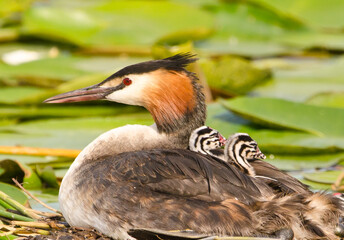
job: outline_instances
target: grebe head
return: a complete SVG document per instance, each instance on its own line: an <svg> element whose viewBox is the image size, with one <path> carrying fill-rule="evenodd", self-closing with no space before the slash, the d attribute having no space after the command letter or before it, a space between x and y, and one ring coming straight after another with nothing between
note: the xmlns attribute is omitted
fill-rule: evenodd
<svg viewBox="0 0 344 240"><path fill-rule="evenodd" d="M255 176L255 172L249 161L253 161L257 159L261 159L262 160L266 158L264 154L260 150L257 144L257 142L252 139L248 134L244 133L237 133L230 136L227 140L225 147L225 159L230 161L231 160L241 169L246 173L252 176Z"/></svg>
<svg viewBox="0 0 344 240"><path fill-rule="evenodd" d="M217 130L211 128L206 126L203 126L196 129L191 133L189 141L189 149L193 151L198 152L203 154L207 154L212 155L211 150L213 150L221 147L225 144L226 140Z"/></svg>
<svg viewBox="0 0 344 240"><path fill-rule="evenodd" d="M151 113L160 132L168 133L173 133L184 130L189 135L192 130L200 126L204 125L205 117L205 102L201 87L196 76L185 69L187 65L197 60L192 54L186 53L176 55L168 58L144 62L128 66L120 70L98 84L58 95L45 100L46 103L57 103L86 101L104 99L125 104L143 106Z"/></svg>

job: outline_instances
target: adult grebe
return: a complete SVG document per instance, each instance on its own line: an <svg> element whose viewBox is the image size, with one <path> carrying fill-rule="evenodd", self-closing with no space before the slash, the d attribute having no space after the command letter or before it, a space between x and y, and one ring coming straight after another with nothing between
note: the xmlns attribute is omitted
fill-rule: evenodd
<svg viewBox="0 0 344 240"><path fill-rule="evenodd" d="M228 167L224 168L218 163L206 157L187 150L189 136L192 130L204 124L205 118L205 106L203 93L195 75L183 69L186 65L197 60L188 54L183 54L160 60L150 61L128 66L117 72L102 82L93 86L58 95L44 101L50 103L71 102L104 99L128 104L144 106L151 112L156 123L152 126L128 125L111 130L101 135L86 147L75 160L61 183L59 198L60 208L68 223L73 226L86 227L93 227L114 238L131 239L127 232L130 228L157 228L165 230L182 229L191 229L203 233L227 235L255 235L250 214L243 203L251 203L269 194L270 190L263 185L254 182L234 168ZM158 148L163 150L149 150ZM186 150L172 150L177 148Z"/></svg>
<svg viewBox="0 0 344 240"><path fill-rule="evenodd" d="M128 230L136 228L155 228L164 230L191 229L199 233L223 235L242 235L251 236L269 233L260 227L253 215L250 205L274 196L270 188L263 183L242 173L234 167L214 160L210 157L187 150L189 136L192 130L203 125L205 120L205 107L204 98L196 76L183 68L197 59L188 54L181 54L165 59L145 62L125 67L100 83L89 87L58 95L45 101L50 103L71 102L104 99L127 104L143 106L151 112L155 122L153 126L129 125L114 129L101 135L86 147L74 161L62 182L59 197L60 208L69 224L80 227L93 227L111 237L123 239L134 239L128 234ZM268 229L272 233L280 229L278 225L272 229Z"/></svg>

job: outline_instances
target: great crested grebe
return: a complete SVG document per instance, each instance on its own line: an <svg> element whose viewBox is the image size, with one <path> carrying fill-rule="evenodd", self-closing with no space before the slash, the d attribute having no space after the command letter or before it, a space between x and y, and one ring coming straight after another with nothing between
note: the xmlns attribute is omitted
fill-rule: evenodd
<svg viewBox="0 0 344 240"><path fill-rule="evenodd" d="M73 226L84 227L92 227L109 236L121 239L134 239L128 234L128 230L138 228L155 228L164 230L191 229L199 233L223 235L242 235L251 236L272 233L279 230L280 226L264 230L252 211L250 205L273 198L274 194L266 184L242 173L234 167L204 155L187 150L189 137L193 129L204 125L205 117L205 106L203 93L195 75L183 68L196 60L191 54L180 54L169 58L140 63L123 68L99 84L55 96L44 101L50 103L72 102L103 99L128 104L142 106L149 110L155 121L153 126L128 125L111 130L101 135L86 147L74 161L61 183L59 198L60 208L68 223ZM261 211L267 215L264 203L256 215Z"/></svg>
<svg viewBox="0 0 344 240"><path fill-rule="evenodd" d="M210 155L210 156L217 157L218 148L223 147L226 142L226 140L218 131L207 126L202 126L192 131L192 132L189 139L189 149L192 151Z"/></svg>
<svg viewBox="0 0 344 240"><path fill-rule="evenodd" d="M227 141L224 152L225 154L225 159L228 161L232 160L240 169L242 171L250 176L255 177L256 175L255 171L249 162L250 161L258 160L259 159L264 160L266 157L260 150L257 143L246 133L237 133L230 136Z"/></svg>
<svg viewBox="0 0 344 240"><path fill-rule="evenodd" d="M312 229L320 235L328 236L329 239L336 238L333 234L335 232L342 237L344 233L343 217L338 217L339 223L334 232L333 226L337 223L338 212L343 213L339 204L344 202L342 198L340 202L329 194L321 193L313 193L305 187L305 192L297 192L293 189L288 188L280 178L275 179L270 177L256 175L254 167L251 164L259 159L261 160L265 159L265 155L260 150L257 143L247 133L237 133L232 135L226 140L224 152L218 149L223 145L223 138L219 132L206 126L203 126L196 129L191 133L189 147L193 151L209 155L221 161L231 163L243 172L253 177L262 178L276 193L275 198L280 198L282 199L273 201L272 205L268 207L269 203L265 203L266 205L265 210L270 208L270 210L283 209L283 204L292 202L296 203L299 202L303 204L295 207L303 210L298 213L303 214L301 221L305 228ZM275 217L268 216L269 223L263 226L273 225L273 222L279 222L278 213ZM266 214L262 211L258 211L253 214L258 214ZM266 219L262 216L259 216L260 219ZM287 216L291 219L296 216ZM256 167L264 162L260 162ZM300 193L303 195L298 195ZM289 195L285 197L282 196Z"/></svg>

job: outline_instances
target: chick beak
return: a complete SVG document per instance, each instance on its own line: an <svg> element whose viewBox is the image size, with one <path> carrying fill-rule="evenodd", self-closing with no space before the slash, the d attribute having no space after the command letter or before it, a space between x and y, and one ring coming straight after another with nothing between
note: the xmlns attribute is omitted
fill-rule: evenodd
<svg viewBox="0 0 344 240"><path fill-rule="evenodd" d="M226 137L225 139L221 134L219 134L219 138L220 146L224 146L225 145L227 140L226 141Z"/></svg>
<svg viewBox="0 0 344 240"><path fill-rule="evenodd" d="M262 160L266 159L266 156L262 153L258 147L256 148L256 152L254 156L255 156L255 159L259 159Z"/></svg>
<svg viewBox="0 0 344 240"><path fill-rule="evenodd" d="M94 100L105 99L105 96L117 90L118 90L119 86L115 87L101 87L97 84L88 87L68 92L57 95L52 97L45 100L44 103L59 103L74 102L89 101Z"/></svg>

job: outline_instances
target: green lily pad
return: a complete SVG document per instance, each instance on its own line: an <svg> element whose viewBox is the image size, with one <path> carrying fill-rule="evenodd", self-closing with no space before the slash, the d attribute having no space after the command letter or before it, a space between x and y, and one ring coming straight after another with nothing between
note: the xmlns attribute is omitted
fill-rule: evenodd
<svg viewBox="0 0 344 240"><path fill-rule="evenodd" d="M273 80L266 83L255 88L250 94L256 96L273 97L296 101L304 101L313 96L319 93L328 92L344 92L344 86L343 82L344 76L344 60L343 56L338 58L324 58L298 59L290 60L285 58L265 59L266 60L255 61L257 66L267 68L271 68L273 73Z"/></svg>
<svg viewBox="0 0 344 240"><path fill-rule="evenodd" d="M212 103L214 104L209 104L207 107L207 116L206 125L211 127L217 130L225 137L237 132L248 132L255 131L247 125L251 124L250 123L249 121L238 116L229 111L223 106L219 103Z"/></svg>
<svg viewBox="0 0 344 240"><path fill-rule="evenodd" d="M74 67L75 63L80 59L78 58L67 57L61 56L63 57L41 59L39 60L23 63L19 65L11 65L0 63L0 72L1 76L0 80L6 83L7 79L16 78L19 83L22 82L40 86L49 87L53 87L58 85L65 81L82 75L88 73L88 71L79 69Z"/></svg>
<svg viewBox="0 0 344 240"><path fill-rule="evenodd" d="M30 0L24 0L20 1L12 0L0 0L0 15L1 17L5 17L15 13L23 11L26 8L30 5L32 1Z"/></svg>
<svg viewBox="0 0 344 240"><path fill-rule="evenodd" d="M215 5L208 6L208 10L211 11L215 14L215 19L217 26L217 30L214 36L215 39L221 39L232 40L228 38L234 37L239 41L243 38L247 40L267 40L278 36L282 36L290 32L304 31L306 29L303 24L285 15L279 14L266 8L263 8L256 4L252 4L245 2L228 1Z"/></svg>
<svg viewBox="0 0 344 240"><path fill-rule="evenodd" d="M306 180L318 183L327 184L333 184L337 179L341 173L341 171L318 171L320 172L308 173L304 173L303 176Z"/></svg>
<svg viewBox="0 0 344 240"><path fill-rule="evenodd" d="M62 179L64 177L68 170L68 168L65 168L61 169L55 169L54 171L57 178Z"/></svg>
<svg viewBox="0 0 344 240"><path fill-rule="evenodd" d="M15 103L32 95L32 94L36 94L44 92L44 90L39 88L33 87L3 87L1 88L0 89L0 103L5 104L11 104Z"/></svg>
<svg viewBox="0 0 344 240"><path fill-rule="evenodd" d="M34 119L48 117L81 117L104 116L111 116L118 115L127 114L140 111L140 108L132 106L125 106L118 104L113 103L106 106L88 106L83 104L69 105L51 105L23 107L16 106L10 107L0 107L0 117L9 118Z"/></svg>
<svg viewBox="0 0 344 240"><path fill-rule="evenodd" d="M41 49L33 45L11 45L1 48L0 46L0 53L4 54L16 47L20 50L29 50L44 56L43 58L33 61L26 62L18 65L9 65L4 63L0 63L0 81L5 85L9 85L13 86L20 85L30 85L48 88L51 88L59 86L66 81L75 80L75 83L70 83L70 85L61 86L61 89L74 85L82 85L80 77L85 80L84 87L89 81L93 84L92 80L99 82L103 80L114 72L127 65L139 62L147 59L148 58L137 57L133 58L125 57L103 57L99 56L90 58L81 56L65 55L61 54L55 57L48 57L45 52L47 50L47 46L42 46ZM91 74L97 74L97 79Z"/></svg>
<svg viewBox="0 0 344 240"><path fill-rule="evenodd" d="M142 113L130 114L114 117L98 117L88 118L66 119L49 119L25 122L25 123L0 128L0 145L14 146L17 145L37 147L59 148L72 149L82 149L89 143L101 134L111 129L128 124L139 124L150 125L154 122L151 116L147 111Z"/></svg>
<svg viewBox="0 0 344 240"><path fill-rule="evenodd" d="M304 49L307 48L319 48L333 50L344 50L344 34L342 33L321 33L313 31L309 31L311 32L305 32L294 34L290 34L282 38L274 40L279 43L293 47Z"/></svg>
<svg viewBox="0 0 344 240"><path fill-rule="evenodd" d="M0 31L0 42L7 42L17 40L19 37L19 29L17 28L1 28Z"/></svg>
<svg viewBox="0 0 344 240"><path fill-rule="evenodd" d="M299 49L297 46L291 47L283 43L278 41L286 36L297 33L301 33L309 31L302 23L285 15L277 13L273 10L268 8L262 7L257 4L252 4L251 2L233 1L227 1L225 2L208 4L206 9L215 15L216 30L212 37L204 41L198 41L195 45L200 51L218 55L231 54L235 54L243 56L250 56L259 57L284 54L289 54L295 52Z"/></svg>
<svg viewBox="0 0 344 240"><path fill-rule="evenodd" d="M257 141L261 150L268 154L305 155L326 154L340 152L344 150L344 137L340 136L317 136L313 134L295 131L263 129L260 127L252 124L252 122L232 113L233 112L227 110L218 103L208 105L208 114L206 124L211 127L218 130L223 136L227 137L237 132L243 132L247 133Z"/></svg>
<svg viewBox="0 0 344 240"><path fill-rule="evenodd" d="M331 184L327 184L315 182L303 179L301 179L301 182L309 186L313 190L317 190L315 191L322 190L327 191L331 190Z"/></svg>
<svg viewBox="0 0 344 240"><path fill-rule="evenodd" d="M66 41L81 46L94 46L105 48L117 46L147 48L148 50L153 43L165 35L186 30L209 28L213 28L213 20L210 14L196 7L190 6L186 4L163 1L111 1L109 2L102 2L92 6L75 8L71 7L49 7L43 6L32 8L25 12L23 22L25 34L28 34L55 40ZM131 19L129 22L123 19ZM141 9L137 12L135 9Z"/></svg>
<svg viewBox="0 0 344 240"><path fill-rule="evenodd" d="M344 108L344 92L327 92L325 93L320 93L313 96L306 101L307 104L310 104L320 106L335 107L340 108Z"/></svg>
<svg viewBox="0 0 344 240"><path fill-rule="evenodd" d="M18 188L6 183L0 182L0 190L5 193L12 198L23 205L26 206L28 205L28 197L19 189Z"/></svg>
<svg viewBox="0 0 344 240"><path fill-rule="evenodd" d="M46 166L46 167L42 169L38 168L36 169L39 176L42 180L45 183L50 187L54 188L58 188L59 186L58 182L57 180L53 169L52 166Z"/></svg>
<svg viewBox="0 0 344 240"><path fill-rule="evenodd" d="M201 66L203 71L206 76L208 84L213 91L227 95L242 95L248 92L254 87L270 77L270 72L267 70L261 70L256 68L251 65L248 61L238 57L223 57L216 60L212 60L202 61Z"/></svg>
<svg viewBox="0 0 344 240"><path fill-rule="evenodd" d="M67 161L72 159L62 157L44 156L34 156L26 155L6 154L0 154L0 162L1 160L10 159L14 159L19 162L31 167L35 167L37 165L42 166L40 165L51 164Z"/></svg>
<svg viewBox="0 0 344 240"><path fill-rule="evenodd" d="M18 181L23 183L23 187L27 189L37 189L41 187L41 182L36 173L29 167L15 160L5 159L7 160L1 160L0 163L0 167L6 171L0 176L0 181L8 183L13 183L12 178L16 178Z"/></svg>
<svg viewBox="0 0 344 240"><path fill-rule="evenodd" d="M344 137L324 136L317 136L312 134L300 132L293 131L279 130L273 130L251 129L247 132L258 142L261 149L269 153L278 154L298 154L302 155L311 154L316 154L333 153L340 152L344 150Z"/></svg>
<svg viewBox="0 0 344 240"><path fill-rule="evenodd" d="M247 57L257 58L262 57L266 57L280 55L286 55L300 52L297 46L285 46L280 43L271 41L263 40L243 39L239 39L233 36L231 41L227 41L219 39L209 39L206 41L195 41L195 48L199 51L208 55L229 55L229 54Z"/></svg>
<svg viewBox="0 0 344 240"><path fill-rule="evenodd" d="M344 125L340 119L344 119L344 110L340 109L315 106L278 99L270 98L256 98L240 97L232 100L222 101L225 107L238 114L250 120L263 126L280 127L280 128L293 129L308 132L320 136L328 135L329 136L343 136L344 130ZM329 124L329 119L331 119L331 124Z"/></svg>
<svg viewBox="0 0 344 240"><path fill-rule="evenodd" d="M344 2L340 0L330 0L325 2L321 0L305 0L301 1L295 0L282 1L268 0L255 0L255 1L263 4L269 8L273 8L277 10L282 14L291 16L315 27L329 29L333 28L342 29L344 26L344 17L341 10L344 8Z"/></svg>
<svg viewBox="0 0 344 240"><path fill-rule="evenodd" d="M340 161L344 160L344 153L325 154L303 155L292 155L270 154L266 154L267 158L266 161L279 168L280 169L287 171L303 170L307 170L319 168L327 168L339 163ZM259 147L261 148L259 141L258 143ZM262 149L263 153L266 152Z"/></svg>

